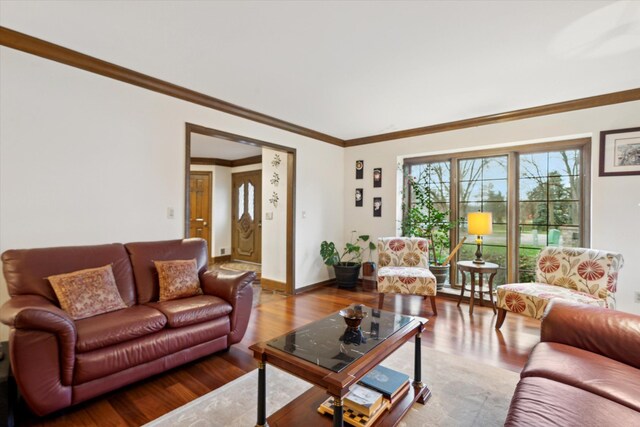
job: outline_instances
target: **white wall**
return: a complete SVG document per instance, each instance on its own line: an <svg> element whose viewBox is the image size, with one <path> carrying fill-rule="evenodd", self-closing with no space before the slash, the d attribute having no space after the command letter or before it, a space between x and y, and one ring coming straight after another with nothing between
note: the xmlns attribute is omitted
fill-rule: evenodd
<svg viewBox="0 0 640 427"><path fill-rule="evenodd" d="M303 209L310 213L296 228L296 288L328 279L328 274L318 254L319 241L326 238L341 241L343 234L343 175L339 169L327 176L325 164L343 164L344 150L339 147L172 98L64 65L2 47L0 51L1 70L0 79L0 249L38 247L179 238L183 236L184 213L185 123L189 122L295 148L298 154L297 218ZM7 301L6 286L2 277L0 301ZM175 207L175 219L167 219L167 207Z"/></svg>
<svg viewBox="0 0 640 427"><path fill-rule="evenodd" d="M286 279L286 255L287 205L287 189L288 181L287 177L288 159L286 153L263 147L262 154L263 162L262 189L262 277L285 283ZM271 164L276 154L280 157L281 162L277 167ZM269 201L273 196L274 191L278 196L278 201L276 206ZM274 176L274 172L278 174L280 180L276 185L270 182ZM271 213L272 219L268 218Z"/></svg>
<svg viewBox="0 0 640 427"><path fill-rule="evenodd" d="M599 131L640 126L640 101L632 102L516 121L354 147L345 150L345 239L349 237L351 230L371 234L374 238L395 235L398 222L394 207L399 199L397 165L402 157L471 150L557 139L566 139L578 136L592 137L591 247L612 250L623 254L626 264L620 274L617 296L618 308L623 311L640 313L640 304L634 303L634 292L640 292L640 247L633 233L637 231L640 220L640 176L614 177L598 177ZM364 188L365 199L363 208L354 208L353 193L361 181L355 179L355 160L365 160ZM372 218L372 199L373 195L383 197L383 218ZM373 189L371 173L374 167L383 167L383 189Z"/></svg>

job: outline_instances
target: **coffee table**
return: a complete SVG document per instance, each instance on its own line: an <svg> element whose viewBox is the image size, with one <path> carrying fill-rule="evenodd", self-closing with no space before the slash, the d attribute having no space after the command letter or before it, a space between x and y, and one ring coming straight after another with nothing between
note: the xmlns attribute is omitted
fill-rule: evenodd
<svg viewBox="0 0 640 427"><path fill-rule="evenodd" d="M343 318L336 313L269 341L254 344L250 347L259 363L258 388L258 407L257 426L331 425L329 418L317 413L318 406L326 399L328 394L334 398L333 414L333 427L343 426L342 398L349 392L350 387L406 342L415 336L414 378L409 392L376 420L376 425L395 426L415 402L425 403L432 393L421 380L421 335L428 320L423 318L398 314L362 306L367 315L363 320L359 332L348 330ZM266 367L268 363L315 385L311 389L266 419Z"/></svg>

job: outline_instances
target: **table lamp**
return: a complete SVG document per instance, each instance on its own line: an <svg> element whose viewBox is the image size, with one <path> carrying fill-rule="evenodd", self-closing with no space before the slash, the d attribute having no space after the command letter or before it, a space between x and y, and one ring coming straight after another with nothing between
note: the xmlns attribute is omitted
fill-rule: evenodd
<svg viewBox="0 0 640 427"><path fill-rule="evenodd" d="M468 214L467 218L468 222L468 232L473 235L477 235L476 243L477 245L476 258L472 263L479 264L484 264L485 262L482 258L482 252L481 248L483 241L482 236L492 234L492 212L474 212Z"/></svg>

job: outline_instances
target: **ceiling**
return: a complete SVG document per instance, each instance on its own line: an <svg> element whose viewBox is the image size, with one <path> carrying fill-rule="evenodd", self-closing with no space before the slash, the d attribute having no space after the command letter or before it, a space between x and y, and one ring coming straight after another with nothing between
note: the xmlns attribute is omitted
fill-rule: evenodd
<svg viewBox="0 0 640 427"><path fill-rule="evenodd" d="M229 2L125 1L57 2L1 1L0 10L1 25L267 115L343 139L350 139L526 108L640 87L640 2L586 1L423 1L334 2L314 1Z"/></svg>
<svg viewBox="0 0 640 427"><path fill-rule="evenodd" d="M228 160L235 160L258 156L262 155L262 148L255 146L214 137L195 133L191 133L191 157L208 158L214 158Z"/></svg>

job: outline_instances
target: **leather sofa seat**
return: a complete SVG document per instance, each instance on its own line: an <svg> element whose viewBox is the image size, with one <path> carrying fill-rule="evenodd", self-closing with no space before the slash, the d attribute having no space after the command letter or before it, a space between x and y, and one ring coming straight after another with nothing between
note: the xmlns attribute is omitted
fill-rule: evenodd
<svg viewBox="0 0 640 427"><path fill-rule="evenodd" d="M570 303L559 298L551 301L543 317L541 328L541 340L532 350L514 394L505 423L507 427L578 426L640 426L640 332L640 316L591 305Z"/></svg>
<svg viewBox="0 0 640 427"><path fill-rule="evenodd" d="M631 426L638 425L638 413L630 408L600 396L563 383L539 377L529 377L521 379L516 389L504 426Z"/></svg>
<svg viewBox="0 0 640 427"><path fill-rule="evenodd" d="M550 342L541 342L532 352L526 365L520 377L542 377L573 386L611 400L640 412L640 370L612 359L574 347L562 344Z"/></svg>
<svg viewBox="0 0 640 427"><path fill-rule="evenodd" d="M214 340L230 332L230 325L228 317L222 317L213 321L194 325L178 329L166 329L162 332L90 352L78 354L76 356L76 366L74 372L74 384L81 384L98 378L102 378L133 366L138 366L172 354L181 350Z"/></svg>
<svg viewBox="0 0 640 427"><path fill-rule="evenodd" d="M159 311L147 306L133 306L124 309L76 321L77 336L76 351L80 353L87 352L123 342L154 333L163 329L167 322L166 317Z"/></svg>
<svg viewBox="0 0 640 427"><path fill-rule="evenodd" d="M168 326L172 328L178 328L219 318L227 315L231 312L233 308L229 303L218 297L209 295L200 295L198 296L147 304L148 306L158 310L166 317Z"/></svg>

